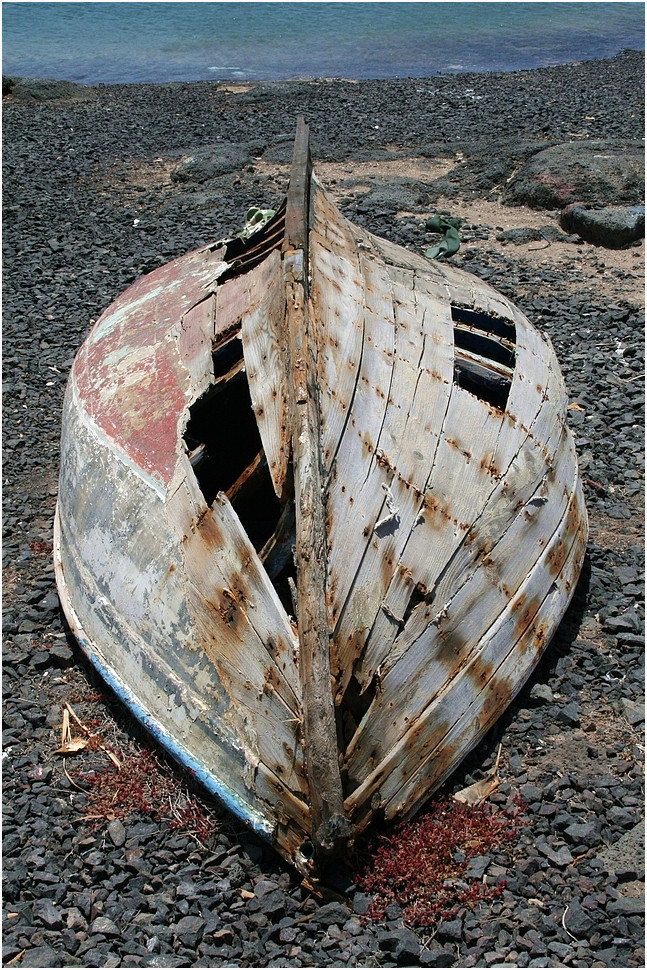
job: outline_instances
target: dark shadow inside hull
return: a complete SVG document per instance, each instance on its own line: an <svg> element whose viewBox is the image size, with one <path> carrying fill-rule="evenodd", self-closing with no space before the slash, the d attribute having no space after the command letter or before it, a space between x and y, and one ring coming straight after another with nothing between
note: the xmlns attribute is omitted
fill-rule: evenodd
<svg viewBox="0 0 647 970"><path fill-rule="evenodd" d="M235 334L213 352L213 368L216 381L191 408L184 439L194 473L206 503L210 506L220 491L226 494L248 537L265 566L269 577L287 613L295 613L292 590L295 571L292 549L294 542L294 500L291 474L284 484L281 500L276 496L252 405L249 387L244 368L241 342Z"/></svg>
<svg viewBox="0 0 647 970"><path fill-rule="evenodd" d="M512 382L515 364L516 329L513 322L500 317L465 308L452 305L451 312L454 329L455 363L453 380L456 384L498 410L505 410Z"/></svg>
<svg viewBox="0 0 647 970"><path fill-rule="evenodd" d="M259 551L274 532L280 515L280 503L274 492L251 402L248 383L242 368L229 379L216 384L192 406L185 436L185 443L190 454L198 456L193 466L196 478L207 504L211 505L219 491L227 494L255 548Z"/></svg>

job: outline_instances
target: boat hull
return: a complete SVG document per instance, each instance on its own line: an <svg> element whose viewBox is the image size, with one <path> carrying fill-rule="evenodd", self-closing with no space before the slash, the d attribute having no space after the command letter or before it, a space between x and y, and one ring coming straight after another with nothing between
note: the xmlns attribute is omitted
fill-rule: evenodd
<svg viewBox="0 0 647 970"><path fill-rule="evenodd" d="M518 309L490 287L450 266L440 266L359 229L343 218L310 172L302 145L295 162L287 208L251 245L200 249L138 281L101 317L74 362L65 400L55 553L58 588L70 626L96 667L161 743L229 807L306 873L348 842L376 816L393 820L413 814L498 718L532 672L567 608L583 562L588 528L572 436L566 424L566 394L554 352Z"/></svg>

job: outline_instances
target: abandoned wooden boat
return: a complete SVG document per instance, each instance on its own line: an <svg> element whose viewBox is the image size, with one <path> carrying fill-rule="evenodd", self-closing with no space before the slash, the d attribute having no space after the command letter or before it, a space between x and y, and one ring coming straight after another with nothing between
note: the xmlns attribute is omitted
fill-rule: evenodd
<svg viewBox="0 0 647 970"><path fill-rule="evenodd" d="M303 872L313 872L329 854L341 853L374 816L388 820L413 814L497 719L530 674L567 608L583 561L587 523L572 437L565 423L566 394L554 352L518 309L486 284L448 265L438 265L356 227L341 215L311 171L307 127L299 122L287 200L267 225L248 239L201 248L136 281L101 317L76 356L65 398L55 549L58 590L71 628L95 666L158 740L233 811L265 836Z"/></svg>

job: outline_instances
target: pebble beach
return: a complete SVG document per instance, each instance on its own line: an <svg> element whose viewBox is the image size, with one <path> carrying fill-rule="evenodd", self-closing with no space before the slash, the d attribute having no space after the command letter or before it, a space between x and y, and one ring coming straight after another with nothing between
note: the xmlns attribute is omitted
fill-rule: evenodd
<svg viewBox="0 0 647 970"><path fill-rule="evenodd" d="M644 63L644 54L627 50L613 58L524 71L379 81L319 80L242 83L205 82L91 87L3 78L3 965L21 967L499 967L644 967L644 237L615 249L593 244L560 227L560 208L578 200L598 207L644 205ZM470 860L472 878L500 892L449 910L431 926L409 926L397 901L377 920L370 918L371 895L360 888L327 899L316 895L279 857L197 787L151 741L93 672L68 630L57 596L51 555L63 394L75 352L102 311L137 277L196 247L238 233L249 206L277 206L285 192L295 126L299 114L309 123L315 170L346 216L373 232L421 253L440 239L424 225L435 212L462 217L460 250L450 260L504 292L553 343L565 377L591 529L585 566L570 608L538 667L505 714L445 785L446 796L498 770L499 785L490 802L498 809L521 806L523 821L511 843ZM542 153L560 151L569 166L553 196L523 193L523 172ZM622 158L622 167L599 174L596 157ZM76 754L59 752L68 738L81 739ZM568 152L591 174L581 184Z"/></svg>

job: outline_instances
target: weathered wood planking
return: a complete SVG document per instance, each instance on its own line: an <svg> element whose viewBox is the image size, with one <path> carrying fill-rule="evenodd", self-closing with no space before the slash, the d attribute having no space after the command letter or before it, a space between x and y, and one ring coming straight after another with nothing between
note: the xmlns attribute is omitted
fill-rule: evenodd
<svg viewBox="0 0 647 970"><path fill-rule="evenodd" d="M360 253L360 268L364 281L364 340L357 384L348 421L338 448L330 483L327 490L328 577L329 625L333 628L352 585L362 553L368 544L384 503L383 487L388 480L385 468L375 460L384 424L393 373L394 335L393 306L388 278L381 263L370 260Z"/></svg>
<svg viewBox="0 0 647 970"><path fill-rule="evenodd" d="M556 478L556 469L546 460L543 474L537 475L536 470L541 460L538 454L534 477L528 477L528 463L512 464L504 480L499 482L460 545L455 551L435 583L429 605L440 611L455 593L471 579L474 562L489 559L508 529L513 528L515 520L523 509L527 510L533 521L542 522L543 518L533 515L536 509L546 504L548 500L548 483ZM570 465L574 456L572 442L563 434L559 454L555 456L557 467ZM519 582L523 577L523 560L528 551L524 547L513 551L514 558L519 560ZM389 667L396 661L396 651L388 660ZM497 560L506 554L499 550L496 554Z"/></svg>
<svg viewBox="0 0 647 970"><path fill-rule="evenodd" d="M244 739L247 760L251 763L262 761L295 792L306 792L303 752L299 736L300 689L294 663L296 641L284 610L230 504L223 495L219 495L211 509L204 509L186 529L186 520L190 515L189 496L181 486L168 508L171 521L184 537L182 542L186 601L196 635L196 643L210 660L231 700L230 718L242 721L237 733Z"/></svg>
<svg viewBox="0 0 647 970"><path fill-rule="evenodd" d="M287 472L290 452L289 407L288 379L285 355L287 336L285 332L285 306L280 253L275 250L258 266L244 277L248 286L249 304L242 317L241 331L244 357L253 408L276 495L280 497Z"/></svg>
<svg viewBox="0 0 647 970"><path fill-rule="evenodd" d="M379 453L379 462L387 471L392 505L399 509L397 516L383 528L375 530L365 556L360 564L356 580L336 633L342 660L342 687L346 685L353 669L354 655L370 634L369 645L361 661L355 665L354 672L361 685L367 687L380 659L397 633L398 623L415 588L416 578L401 565L402 552L413 530L418 527L423 492L434 460L443 420L448 406L453 368L451 321L445 308L418 300L412 274L400 271L394 289L396 329L396 355L392 388ZM364 599L374 608L368 619L369 626L360 639L358 630L352 630ZM401 590L403 605L388 595L396 585Z"/></svg>
<svg viewBox="0 0 647 970"><path fill-rule="evenodd" d="M307 801L296 796L277 775L270 771L264 763L260 762L253 767L253 776L250 783L255 796L272 816L273 826L272 836L275 843L288 858L297 859L300 848L311 832L311 811Z"/></svg>
<svg viewBox="0 0 647 970"><path fill-rule="evenodd" d="M417 606L386 660L381 678L382 693L377 695L348 753L350 771L360 772L369 752L378 759L387 755L389 747L403 734L435 696L478 651L488 631L515 596L526 577L528 563L539 562L552 528L557 529L565 513L574 466L573 460L560 464L560 469L567 478L566 482L555 474L548 474L535 502L531 499L502 529L500 537L482 547L478 541L476 557L459 576L450 598L446 601L437 596L428 604L421 603ZM487 526L483 522L483 534L479 528L477 535L487 534ZM565 457L572 457L566 442Z"/></svg>
<svg viewBox="0 0 647 970"><path fill-rule="evenodd" d="M216 340L221 339L239 326L243 315L248 310L249 298L249 290L244 277L240 277L227 280L218 287L216 293L216 309L214 327L214 336Z"/></svg>
<svg viewBox="0 0 647 970"><path fill-rule="evenodd" d="M321 445L321 459L324 478L328 477L348 419L357 383L364 336L364 320L361 308L363 284L353 237L336 210L320 188L315 184L313 211L314 215L309 248L311 281L310 285L311 323L318 350L317 359L317 378Z"/></svg>
<svg viewBox="0 0 647 970"><path fill-rule="evenodd" d="M69 385L64 446L65 481L85 483L81 492L64 487L57 523L58 584L72 628L96 666L147 725L177 755L193 765L196 752L210 750L209 765L199 765L202 779L232 806L243 810L257 829L269 832L267 817L273 815L275 805L259 810L257 795L249 788L246 764L258 757L257 749L245 745L244 713L237 709L206 652L186 607L187 587L181 546L174 533L170 505L144 479L132 474L132 468L86 418L74 400L73 381ZM190 466L184 455L180 457L185 476ZM92 499L86 509L80 499L85 495ZM74 515L66 506L74 502ZM193 505L187 493L185 504ZM106 500L97 503L98 493ZM171 487L178 493L178 482Z"/></svg>
<svg viewBox="0 0 647 970"><path fill-rule="evenodd" d="M412 803L410 789L416 786L421 772L426 772L426 782L435 786L490 725L476 716L482 710L496 711L509 702L531 671L560 618L553 608L555 601L567 601L572 593L572 584L557 582L563 573L570 577L580 567L585 547L585 534L580 527L585 515L580 490L576 489L570 499L568 510L534 568L479 644L479 649L467 663L460 667L453 678L443 677L438 694L417 717L410 718L410 728L392 746L383 759L357 760L365 780L346 800L346 807L357 824L376 793L388 817ZM534 575L539 575L543 595L534 595ZM354 753L348 760L350 775ZM511 678L510 668L517 673Z"/></svg>
<svg viewBox="0 0 647 970"><path fill-rule="evenodd" d="M215 323L216 301L215 293L210 295L194 306L182 317L178 342L180 355L182 362L189 372L192 387L199 396L209 387L211 376L211 357Z"/></svg>
<svg viewBox="0 0 647 970"><path fill-rule="evenodd" d="M402 247L384 238L375 235L365 230L359 230L354 225L352 230L361 232L375 252L379 254L388 266L413 271L421 271L427 275L438 278L440 282L444 279L442 270L438 265L432 263L420 254Z"/></svg>
<svg viewBox="0 0 647 970"><path fill-rule="evenodd" d="M438 281L418 272L415 279L416 306L424 306L433 354L430 372L443 380L447 396L437 399L442 413L435 409L432 422L424 425L425 430L432 426L438 443L432 450L427 465L427 479L422 486L424 493L413 521L403 521L403 542L398 550L397 569L392 570L392 580L384 595L384 605L369 636L364 654L355 672L361 684L367 685L386 657L405 620L414 591L424 597L466 533L473 518L495 486L490 462L504 422L504 415L452 383L454 352L448 302L438 303ZM438 330L430 326L434 315L443 312L448 314ZM436 403L432 392L430 404Z"/></svg>
<svg viewBox="0 0 647 970"><path fill-rule="evenodd" d="M419 504L415 490L421 486L415 473L422 468L426 478L426 447L433 437L425 434L426 440L416 451L420 421L411 417L423 374L421 361L424 355L423 313L417 310L411 299L413 287L412 272L402 270L404 283L394 281L394 273L389 270L395 317L395 341L392 384L379 444L374 458L384 472L382 500L377 511L378 518L367 536L368 542L335 630L335 647L340 675L338 693L342 695L354 671L354 662L374 622L395 564L406 523L416 515ZM408 450L407 458L399 459L403 450ZM410 458L415 452L417 459Z"/></svg>
<svg viewBox="0 0 647 970"><path fill-rule="evenodd" d="M573 590L570 582L559 582L562 572L571 575L581 567L586 543L583 533L576 528L584 513L581 493L575 492L565 523L565 530L557 532L547 550L546 559L536 565L541 570L546 567L554 582L542 584L547 591L543 599L527 596L524 611L514 614L514 603L509 613L501 616L497 630L483 644L480 667L468 665L458 676L450 691L446 691L438 711L434 711L434 721L455 718L451 732L441 740L442 750L427 750L423 744L414 757L411 751L401 764L400 777L395 772L381 790L387 804L387 817L403 812L410 814L419 806L430 783L435 787L464 751L469 750L493 723L502 702L509 703L519 690L540 658L545 646L558 624L561 611L570 598ZM507 641L509 648L503 659L496 646ZM562 570L554 569L554 555L558 549ZM482 668L485 664L489 676L484 679ZM519 599L526 594L526 589L521 589ZM475 681L479 689L474 691Z"/></svg>

